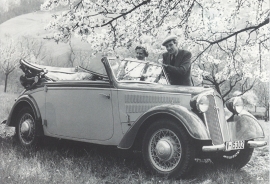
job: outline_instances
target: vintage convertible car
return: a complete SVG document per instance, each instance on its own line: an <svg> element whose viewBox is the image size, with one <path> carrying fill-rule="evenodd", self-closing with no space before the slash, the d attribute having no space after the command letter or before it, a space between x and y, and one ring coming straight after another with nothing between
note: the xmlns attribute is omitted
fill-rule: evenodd
<svg viewBox="0 0 270 184"><path fill-rule="evenodd" d="M243 100L239 97L232 98L226 105L233 116L226 116L222 99L216 91L209 87L177 86L171 85L162 65L151 62L140 61L133 59L106 58L101 59L102 67L98 72L83 67L61 68L37 65L21 60L21 69L25 72L20 80L25 89L16 100L8 118L5 122L7 127L15 127L15 136L21 145L28 147L36 146L43 136L47 136L99 144L106 145L114 145L121 149L131 149L140 150L147 168L156 173L172 177L181 177L187 174L191 169L195 158L210 158L216 164L229 165L239 169L244 166L250 161L254 148L264 146L268 143L263 141L264 133L256 118L243 109Z"/></svg>

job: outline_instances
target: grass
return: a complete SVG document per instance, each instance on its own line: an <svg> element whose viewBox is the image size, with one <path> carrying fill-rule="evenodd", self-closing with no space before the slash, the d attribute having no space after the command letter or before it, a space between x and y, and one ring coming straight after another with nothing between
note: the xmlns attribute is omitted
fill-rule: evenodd
<svg viewBox="0 0 270 184"><path fill-rule="evenodd" d="M109 183L142 183L147 184L158 183L180 183L184 184L193 183L211 184L232 183L253 183L269 183L269 147L258 148L255 150L251 160L245 167L238 171L227 169L216 168L209 160L198 160L195 164L193 169L189 176L184 179L178 180L164 178L153 175L146 170L141 157L140 153L123 150L119 150L114 147L97 145L64 140L60 140L52 138L46 138L43 145L39 148L35 150L27 150L22 148L15 143L12 136L5 136L3 132L3 127L0 126L0 184L24 183L31 184L63 183L67 184L82 183L88 184L97 183L111 184ZM0 93L1 104L0 105L1 113L0 115L1 119L7 116L13 101L16 95ZM269 122L260 121L266 133L266 139L269 140Z"/></svg>

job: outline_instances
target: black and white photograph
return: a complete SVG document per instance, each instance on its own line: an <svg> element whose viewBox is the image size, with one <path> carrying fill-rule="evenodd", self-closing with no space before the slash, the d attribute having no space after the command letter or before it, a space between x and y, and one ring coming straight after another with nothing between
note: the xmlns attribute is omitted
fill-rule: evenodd
<svg viewBox="0 0 270 184"><path fill-rule="evenodd" d="M0 184L174 184L269 184L270 172L269 138L270 130L269 114L270 78L270 0L0 0Z"/></svg>

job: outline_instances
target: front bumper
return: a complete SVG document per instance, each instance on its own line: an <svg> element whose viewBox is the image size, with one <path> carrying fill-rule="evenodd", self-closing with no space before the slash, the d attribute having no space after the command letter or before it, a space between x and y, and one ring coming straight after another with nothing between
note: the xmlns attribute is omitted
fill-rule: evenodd
<svg viewBox="0 0 270 184"><path fill-rule="evenodd" d="M221 144L219 145L203 146L202 149L203 152L209 152L222 151L226 151L226 149L225 144ZM249 140L251 141L247 141L246 146L246 148L253 148L262 147L267 145L267 141L253 141Z"/></svg>

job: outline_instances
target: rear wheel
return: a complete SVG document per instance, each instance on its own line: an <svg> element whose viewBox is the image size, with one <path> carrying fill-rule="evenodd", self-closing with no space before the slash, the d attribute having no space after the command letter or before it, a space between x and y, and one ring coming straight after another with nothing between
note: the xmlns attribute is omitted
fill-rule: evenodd
<svg viewBox="0 0 270 184"><path fill-rule="evenodd" d="M226 153L226 152L221 153L220 152L218 156L211 158L212 162L216 165L223 167L231 167L235 169L239 169L245 166L250 160L254 150L253 148L249 148L247 149L230 151Z"/></svg>
<svg viewBox="0 0 270 184"><path fill-rule="evenodd" d="M142 150L144 161L148 169L155 173L165 176L178 178L183 176L187 174L190 170L193 164L194 160L194 148L192 142L192 140L183 127L173 120L167 119L161 119L151 125L146 132L143 141Z"/></svg>
<svg viewBox="0 0 270 184"><path fill-rule="evenodd" d="M33 111L30 107L24 107L19 112L16 124L16 139L22 146L27 147L35 147L40 142L40 138L37 135L37 126L35 118Z"/></svg>

